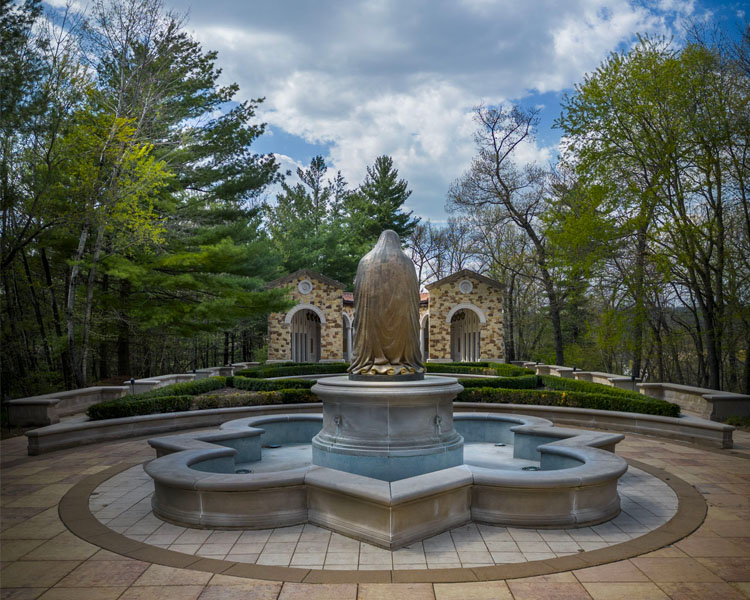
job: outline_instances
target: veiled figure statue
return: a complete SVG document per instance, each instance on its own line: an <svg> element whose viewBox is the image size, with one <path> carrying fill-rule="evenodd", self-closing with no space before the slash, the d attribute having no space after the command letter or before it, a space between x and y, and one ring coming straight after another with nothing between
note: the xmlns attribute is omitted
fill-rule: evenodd
<svg viewBox="0 0 750 600"><path fill-rule="evenodd" d="M374 248L360 260L354 284L354 357L349 368L350 378L365 379L374 376L379 379L386 377L422 379L424 371L419 341L419 285L412 261L401 251L399 235L390 229L382 232Z"/></svg>

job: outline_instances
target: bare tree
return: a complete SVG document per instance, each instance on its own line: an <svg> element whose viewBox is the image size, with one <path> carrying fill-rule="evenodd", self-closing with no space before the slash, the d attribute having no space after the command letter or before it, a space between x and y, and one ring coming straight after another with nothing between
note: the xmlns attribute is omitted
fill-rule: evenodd
<svg viewBox="0 0 750 600"><path fill-rule="evenodd" d="M449 206L458 211L470 211L483 207L496 207L501 210L501 219L514 224L527 235L534 250L533 258L548 301L548 310L553 332L556 361L559 365L564 363L563 342L560 314L561 310L559 294L554 280L550 263L544 224L540 218L546 207L547 172L535 164L519 165L515 159L519 145L533 139L533 133L538 122L537 110L526 111L516 106L509 109L479 106L476 110L475 118L478 124L475 140L478 152L469 169L452 187L449 193Z"/></svg>

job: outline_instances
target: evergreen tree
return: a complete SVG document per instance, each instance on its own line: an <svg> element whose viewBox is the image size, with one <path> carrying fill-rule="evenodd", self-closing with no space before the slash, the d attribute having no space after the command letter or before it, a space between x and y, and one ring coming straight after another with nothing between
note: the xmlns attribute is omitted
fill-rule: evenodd
<svg viewBox="0 0 750 600"><path fill-rule="evenodd" d="M350 238L354 247L361 252L369 251L383 230L390 229L396 231L404 244L420 219L411 217L413 211L403 212L403 205L411 194L406 181L398 178L398 170L394 168L392 158L384 155L377 158L373 166L367 168L366 177L356 192L351 195L346 205L349 216L349 224Z"/></svg>
<svg viewBox="0 0 750 600"><path fill-rule="evenodd" d="M304 268L316 270L347 285L351 285L358 258L351 253L342 209L349 193L346 182L339 172L333 180L326 179L328 169L322 156L315 156L307 169L297 168L297 175L301 182L291 187L287 182L282 183L282 192L278 194L274 205L266 207L269 231L274 244L281 255L284 271L291 272Z"/></svg>

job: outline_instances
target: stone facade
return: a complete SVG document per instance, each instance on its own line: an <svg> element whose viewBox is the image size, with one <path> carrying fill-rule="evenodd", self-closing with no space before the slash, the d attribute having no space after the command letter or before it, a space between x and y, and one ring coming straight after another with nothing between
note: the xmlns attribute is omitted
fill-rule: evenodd
<svg viewBox="0 0 750 600"><path fill-rule="evenodd" d="M464 270L427 286L429 293L421 293L420 300L421 341L426 359L435 362L447 362L452 360L451 347L451 319L460 317L460 311L471 311L479 317L477 336L478 360L504 361L502 300L502 287L498 282L470 271ZM318 273L308 270L301 270L270 283L268 287L289 287L291 296L298 304L287 313L272 313L268 320L268 362L292 361L291 318L300 310L310 310L320 317L320 361L348 360L352 335L349 327L353 320L353 293L343 291L344 285Z"/></svg>
<svg viewBox="0 0 750 600"><path fill-rule="evenodd" d="M320 361L343 361L343 333L342 329L343 307L342 291L345 286L339 282L309 270L301 270L269 283L267 287L289 287L291 298L298 303L287 313L271 313L268 319L268 362L281 362L291 360L291 317L299 310L310 310L320 317Z"/></svg>
<svg viewBox="0 0 750 600"><path fill-rule="evenodd" d="M429 360L435 362L451 362L451 318L461 310L476 312L480 320L480 348L479 359L504 362L504 337L503 333L502 286L496 281L467 270L463 270L455 274L428 285L429 295Z"/></svg>

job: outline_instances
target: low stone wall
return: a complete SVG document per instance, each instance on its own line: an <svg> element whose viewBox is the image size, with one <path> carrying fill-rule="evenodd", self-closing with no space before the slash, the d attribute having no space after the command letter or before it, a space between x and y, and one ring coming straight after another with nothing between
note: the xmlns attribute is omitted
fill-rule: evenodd
<svg viewBox="0 0 750 600"><path fill-rule="evenodd" d="M18 427L58 424L61 418L86 411L89 406L101 402L116 399L126 395L131 388L124 386L98 386L12 400L7 403L9 422L11 426Z"/></svg>
<svg viewBox="0 0 750 600"><path fill-rule="evenodd" d="M206 368L197 370L192 373L169 374L123 382L122 386L97 386L11 400L7 404L9 416L9 424L14 427L43 426L59 423L62 417L83 413L93 404L116 399L129 394L138 394L169 385L215 376L231 376L235 371L259 365L259 362L239 362L231 365Z"/></svg>
<svg viewBox="0 0 750 600"><path fill-rule="evenodd" d="M589 371L579 371L575 367L571 368L526 361L512 361L512 364L532 369L539 375L549 375L573 378L577 380L586 381L639 392L644 395L665 400L679 405L682 411L689 415L721 422L732 416L750 417L750 395L741 394L671 383L643 383L641 379L608 373Z"/></svg>
<svg viewBox="0 0 750 600"><path fill-rule="evenodd" d="M267 414L290 412L316 413L322 411L322 403L309 404L239 407L139 416L106 420L56 424L27 432L29 455L37 455L71 447L108 441L204 427L213 427L232 419ZM733 427L698 418L688 417L673 418L632 413L562 407L507 404L467 403L455 402L454 411L475 411L491 413L517 413L549 419L557 425L568 425L662 437L709 447L722 448L731 448Z"/></svg>
<svg viewBox="0 0 750 600"><path fill-rule="evenodd" d="M685 411L694 414L699 417L716 421L723 421L732 416L750 417L750 395L739 394L671 383L642 383L638 385L642 394L676 403Z"/></svg>
<svg viewBox="0 0 750 600"><path fill-rule="evenodd" d="M322 411L322 404L317 403L297 404L224 408L137 416L103 420L56 424L26 432L29 455L38 455L62 449L109 441L191 429L218 426L230 419L292 411L301 413L318 412Z"/></svg>

